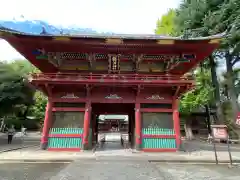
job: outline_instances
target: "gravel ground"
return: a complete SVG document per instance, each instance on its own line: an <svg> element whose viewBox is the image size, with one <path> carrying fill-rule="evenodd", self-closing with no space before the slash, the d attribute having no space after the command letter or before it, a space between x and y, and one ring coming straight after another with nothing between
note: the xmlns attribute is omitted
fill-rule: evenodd
<svg viewBox="0 0 240 180"><path fill-rule="evenodd" d="M57 174L60 170L66 166L68 165L66 164L61 163L57 163L49 164L51 163L46 164L42 163L15 163L17 164L9 163L10 164L4 163L0 163L0 179L3 180L48 180L53 176Z"/></svg>

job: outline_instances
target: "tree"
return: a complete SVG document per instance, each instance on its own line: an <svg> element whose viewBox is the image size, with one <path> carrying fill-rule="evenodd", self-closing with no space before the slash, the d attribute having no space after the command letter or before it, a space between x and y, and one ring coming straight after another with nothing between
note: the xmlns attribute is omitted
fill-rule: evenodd
<svg viewBox="0 0 240 180"><path fill-rule="evenodd" d="M167 35L174 36L178 35L178 31L176 30L175 25L174 19L176 15L176 13L174 9L170 9L166 14L161 17L161 19L159 19L158 18L156 27L155 32L155 34L162 35Z"/></svg>
<svg viewBox="0 0 240 180"><path fill-rule="evenodd" d="M32 103L34 91L25 80L18 71L15 71L10 64L2 63L0 65L0 75L1 73L0 80L0 102L1 110L0 114L3 115L10 113L13 109L17 108L21 105L27 105Z"/></svg>
<svg viewBox="0 0 240 180"><path fill-rule="evenodd" d="M191 1L183 1L178 10L177 8L176 14L176 18L175 22L177 27L185 37L209 36L210 35L209 30L205 28L203 19L205 19L207 12L208 14L209 9L214 10L216 10L220 8L216 5L222 1L220 0L209 1L207 0L193 0ZM220 93L219 84L216 71L217 66L218 62L216 56L213 55L209 56L208 61L204 61L204 66L209 68L211 71L212 82L214 90L215 104L215 105L217 109L218 123L222 123L223 121L223 117L221 109Z"/></svg>
<svg viewBox="0 0 240 180"><path fill-rule="evenodd" d="M211 29L209 33L215 33L224 32L224 30L227 34L227 36L222 44L220 51L218 52L218 56L225 59L226 63L227 75L227 83L230 100L234 115L233 116L233 121L235 121L236 115L240 110L239 103L238 105L237 98L237 93L234 84L234 67L238 61L239 63L240 61L240 1L236 0L228 0L219 5L220 8L214 12L208 12L208 17L211 19L204 19L204 23L207 28Z"/></svg>
<svg viewBox="0 0 240 180"><path fill-rule="evenodd" d="M203 106L205 109L205 105L212 104L214 97L214 90L211 84L212 84L211 79L211 74L209 69L201 68L203 69L198 68L195 73L196 86L193 90L186 93L182 96L180 103L180 110L181 114L185 114L186 115L199 111ZM191 130L192 119L187 116L186 117L184 127L187 139L191 140L193 137L192 128Z"/></svg>
<svg viewBox="0 0 240 180"><path fill-rule="evenodd" d="M45 115L45 110L47 102L47 98L42 92L38 91L37 91L34 96L35 101L34 105L30 108L29 113L29 114L34 116L41 121L42 121Z"/></svg>
<svg viewBox="0 0 240 180"><path fill-rule="evenodd" d="M197 72L196 77L197 85L196 89L193 90L187 93L181 98L180 105L180 112L183 114L190 114L195 111L197 111L202 107L209 103L213 100L213 89L211 85L210 87L211 82L210 71L206 69L204 69L204 73L200 72L200 68L198 68L196 72ZM157 26L155 31L157 34L168 35L178 35L183 34L182 27L177 27L177 15L176 11L178 12L178 10L170 10L167 14L164 15L161 19L157 21ZM192 139L193 138L193 134L191 128L191 119L186 118L184 126L186 134L186 135L188 139ZM189 18L188 16L185 17ZM194 74L194 72L191 73Z"/></svg>
<svg viewBox="0 0 240 180"><path fill-rule="evenodd" d="M179 29L183 32L187 31L189 36L204 35L211 35L224 32L227 32L228 36L222 45L221 49L215 53L215 62L217 57L219 59L225 59L227 67L229 92L231 95L232 106L235 112L237 112L239 108L236 101L236 93L234 90L232 69L235 64L239 61L239 31L239 18L240 20L239 10L240 2L236 0L230 0L226 1L220 0L216 0L212 1L208 0L194 0L190 1L184 1L181 5L177 12L177 25ZM213 62L209 64L211 65L217 64ZM220 93L214 93L217 95ZM220 96L216 97L219 98Z"/></svg>
<svg viewBox="0 0 240 180"><path fill-rule="evenodd" d="M27 80L28 74L34 72L39 71L26 60L17 60L12 62L0 62L0 74L1 72L0 81L0 117L11 119L10 116L18 121L25 120L27 116L33 116L37 119L42 119L44 115L46 102L46 97L41 93L35 90L35 88L30 85Z"/></svg>
<svg viewBox="0 0 240 180"><path fill-rule="evenodd" d="M207 69L203 69L201 72L200 69L197 69L196 76L195 74L196 85L195 89L192 90L184 94L181 100L180 105L180 112L184 113L185 114L189 114L197 110L201 107L202 107L206 104L211 104L213 100L213 87L210 85L212 84L211 79L211 75L209 70Z"/></svg>
<svg viewBox="0 0 240 180"><path fill-rule="evenodd" d="M232 124L236 129L235 121L236 113L239 112L239 106L237 102L237 94L234 82L234 65L240 60L239 56L240 44L240 6L240 1L236 0L184 0L176 12L176 20L178 29L185 34L185 36L191 37L200 35L203 36L211 35L226 32L227 35L221 45L221 48L214 53L213 56L210 56L210 66L216 65L217 59L224 60L226 61L227 73L227 87L232 109ZM212 71L213 83L215 87L215 94L216 104L218 108L218 112L222 112L219 105L220 99L220 94L218 89L219 85L216 84L217 77L216 72L213 67L211 67ZM240 131L238 134L240 135Z"/></svg>

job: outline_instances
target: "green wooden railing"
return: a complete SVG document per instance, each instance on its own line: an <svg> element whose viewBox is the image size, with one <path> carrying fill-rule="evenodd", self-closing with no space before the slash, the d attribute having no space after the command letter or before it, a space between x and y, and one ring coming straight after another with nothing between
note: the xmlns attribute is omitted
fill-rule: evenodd
<svg viewBox="0 0 240 180"><path fill-rule="evenodd" d="M82 146L82 139L80 138L66 138L68 137L64 138L50 137L48 141L48 148L81 148Z"/></svg>
<svg viewBox="0 0 240 180"><path fill-rule="evenodd" d="M174 129L157 128L143 128L142 130L142 134L151 135L173 135L175 134Z"/></svg>
<svg viewBox="0 0 240 180"><path fill-rule="evenodd" d="M48 144L48 148L82 148L82 139L83 129L81 128L51 128L49 133Z"/></svg>
<svg viewBox="0 0 240 180"><path fill-rule="evenodd" d="M83 128L51 128L49 132L49 134L82 134L83 132Z"/></svg>
<svg viewBox="0 0 240 180"><path fill-rule="evenodd" d="M176 141L174 129L155 128L143 128L142 131L142 148L149 149L175 149L176 147Z"/></svg>

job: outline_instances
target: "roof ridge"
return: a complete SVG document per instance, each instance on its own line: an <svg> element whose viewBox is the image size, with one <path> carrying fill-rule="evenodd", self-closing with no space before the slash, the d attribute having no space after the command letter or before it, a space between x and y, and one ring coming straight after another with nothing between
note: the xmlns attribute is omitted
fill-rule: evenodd
<svg viewBox="0 0 240 180"><path fill-rule="evenodd" d="M152 34L112 34L110 35L102 33L97 34L91 33L85 34L60 34L56 35L52 34L41 34L27 33L14 30L1 26L0 27L0 32L3 32L13 34L18 34L26 36L48 37L65 37L84 38L108 38L127 39L146 40L202 40L215 39L219 39L223 38L226 34L225 32L210 36L204 37L198 37L183 39L182 37L178 37L164 36Z"/></svg>

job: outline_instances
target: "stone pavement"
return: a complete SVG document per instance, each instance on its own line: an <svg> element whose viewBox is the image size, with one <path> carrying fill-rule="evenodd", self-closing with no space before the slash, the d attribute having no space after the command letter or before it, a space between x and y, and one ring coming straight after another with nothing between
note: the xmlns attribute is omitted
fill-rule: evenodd
<svg viewBox="0 0 240 180"><path fill-rule="evenodd" d="M60 171L68 165L67 163L0 163L0 179L3 180L48 180L52 177L59 173L59 171Z"/></svg>
<svg viewBox="0 0 240 180"><path fill-rule="evenodd" d="M60 160L64 161L82 159L106 160L113 160L111 159L122 160L130 159L135 160L144 160L158 162L173 162L206 163L215 163L215 159L214 152L208 151L202 151L190 153L176 152L178 153L153 153L133 152L130 150L120 150L102 151L94 153L90 151L80 152L59 152L45 151L41 150L37 147L29 147L31 148L20 149L22 150L13 151L2 153L0 153L0 161L23 161L21 160L30 161L56 161ZM221 163L229 163L229 157L227 152L218 152L218 158ZM240 152L232 152L232 157L235 162L240 163Z"/></svg>
<svg viewBox="0 0 240 180"><path fill-rule="evenodd" d="M190 152L202 150L203 151L213 151L213 144L209 144L209 143L196 140L191 140L193 141L183 141L183 149L184 147L185 151ZM217 151L228 151L228 149L227 144L221 143L216 143L216 147ZM231 144L230 147L231 151L234 151L239 152L240 150L240 144Z"/></svg>
<svg viewBox="0 0 240 180"><path fill-rule="evenodd" d="M31 146L38 146L40 141L40 134L37 132L32 132L25 136L24 137L20 134L22 133L16 133L16 134L13 139L12 144L7 144L7 134L1 133L0 134L0 153L3 152L7 151L12 150L23 148Z"/></svg>
<svg viewBox="0 0 240 180"><path fill-rule="evenodd" d="M80 180L113 180L111 179L118 180L193 180L238 180L240 177L239 171L240 167L228 168L228 166L218 165L219 166L213 165L204 166L202 165L189 165L179 164L157 163L150 163L147 161L141 161L127 160L123 161L109 160L91 160L83 161L79 160L70 164L65 168L61 170L58 174L51 178L50 180L57 180L61 179L74 180L82 179Z"/></svg>

